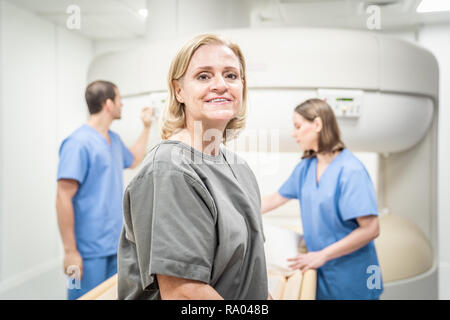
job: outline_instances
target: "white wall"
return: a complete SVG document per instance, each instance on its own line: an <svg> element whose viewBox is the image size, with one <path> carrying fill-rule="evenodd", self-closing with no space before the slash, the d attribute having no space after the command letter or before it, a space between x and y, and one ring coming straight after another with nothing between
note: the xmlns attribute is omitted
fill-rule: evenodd
<svg viewBox="0 0 450 320"><path fill-rule="evenodd" d="M0 24L1 32L1 83L0 154L1 158L0 221L0 299L31 298L65 298L64 278L62 272L62 247L56 220L55 200L56 192L56 171L58 159L58 147L62 138L86 120L87 113L83 98L88 66L93 57L93 43L15 6L9 2L0 0L1 14Z"/></svg>

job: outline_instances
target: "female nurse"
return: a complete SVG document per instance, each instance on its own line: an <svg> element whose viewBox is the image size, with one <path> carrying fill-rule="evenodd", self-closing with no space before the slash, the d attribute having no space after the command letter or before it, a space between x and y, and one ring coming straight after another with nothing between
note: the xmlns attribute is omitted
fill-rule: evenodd
<svg viewBox="0 0 450 320"><path fill-rule="evenodd" d="M291 268L304 270L317 269L318 277L316 299L378 299L383 290L381 275L376 252L373 240L379 235L376 195L373 184L364 166L342 142L337 122L332 110L325 101L318 99L310 99L297 106L293 114L293 128L292 136L304 152L302 158L286 181L277 192L262 198L262 214L272 210L295 198L299 200L304 237L308 252L289 259Z"/></svg>

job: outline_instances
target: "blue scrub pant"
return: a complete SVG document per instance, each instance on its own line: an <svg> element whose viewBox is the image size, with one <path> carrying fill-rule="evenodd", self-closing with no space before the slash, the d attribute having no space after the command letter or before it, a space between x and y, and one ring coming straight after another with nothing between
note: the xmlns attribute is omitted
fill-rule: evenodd
<svg viewBox="0 0 450 320"><path fill-rule="evenodd" d="M117 255L106 256L108 257L91 258L83 259L83 273L81 281L77 283L72 279L68 278L68 300L75 300L86 293L94 288L104 281L112 276L117 273Z"/></svg>

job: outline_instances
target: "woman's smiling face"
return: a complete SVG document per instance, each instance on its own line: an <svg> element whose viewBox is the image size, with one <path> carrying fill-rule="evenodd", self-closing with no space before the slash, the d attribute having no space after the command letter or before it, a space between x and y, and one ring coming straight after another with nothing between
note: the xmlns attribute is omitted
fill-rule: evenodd
<svg viewBox="0 0 450 320"><path fill-rule="evenodd" d="M238 114L242 107L243 89L243 82L240 72L240 63L238 58L231 49L223 45L204 45L196 50L192 57L186 72L182 78L174 83L177 100L185 105L186 121L201 121L206 123L206 126L225 125Z"/></svg>

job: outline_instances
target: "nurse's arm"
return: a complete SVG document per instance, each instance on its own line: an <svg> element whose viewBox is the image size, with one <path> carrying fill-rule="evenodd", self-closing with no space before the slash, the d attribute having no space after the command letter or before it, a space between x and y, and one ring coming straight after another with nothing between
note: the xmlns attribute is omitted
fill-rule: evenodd
<svg viewBox="0 0 450 320"><path fill-rule="evenodd" d="M161 297L164 300L223 300L223 299L216 290L209 285L205 283L199 281L187 279L165 275L157 274L157 279L160 291Z"/></svg>
<svg viewBox="0 0 450 320"><path fill-rule="evenodd" d="M275 209L286 203L290 200L289 198L285 198L282 196L277 192L274 193L263 197L261 201L261 210L262 214L263 214L270 211Z"/></svg>
<svg viewBox="0 0 450 320"><path fill-rule="evenodd" d="M129 148L130 152L134 155L133 156L134 159L132 165L128 168L132 169L135 168L142 162L145 157L146 153L146 149L149 137L150 127L144 127L140 135L133 146Z"/></svg>
<svg viewBox="0 0 450 320"><path fill-rule="evenodd" d="M143 160L145 158L147 145L151 126L152 123L153 109L152 107L144 107L141 111L141 119L143 123L144 127L140 135L133 146L129 148L130 151L133 155L134 159L130 169L137 167Z"/></svg>
<svg viewBox="0 0 450 320"><path fill-rule="evenodd" d="M366 245L371 241L378 237L379 233L379 226L378 217L374 215L365 216L356 218L359 225L359 227L342 239L331 245L323 249L327 261L349 254L361 248Z"/></svg>
<svg viewBox="0 0 450 320"><path fill-rule="evenodd" d="M74 231L74 210L72 200L78 189L79 185L78 181L70 179L60 179L57 183L57 195L56 202L57 220L64 248L64 272L68 274L76 270L68 270L69 266L77 266L79 269L79 274L82 278L82 268L83 268L81 255L79 254L76 243Z"/></svg>

